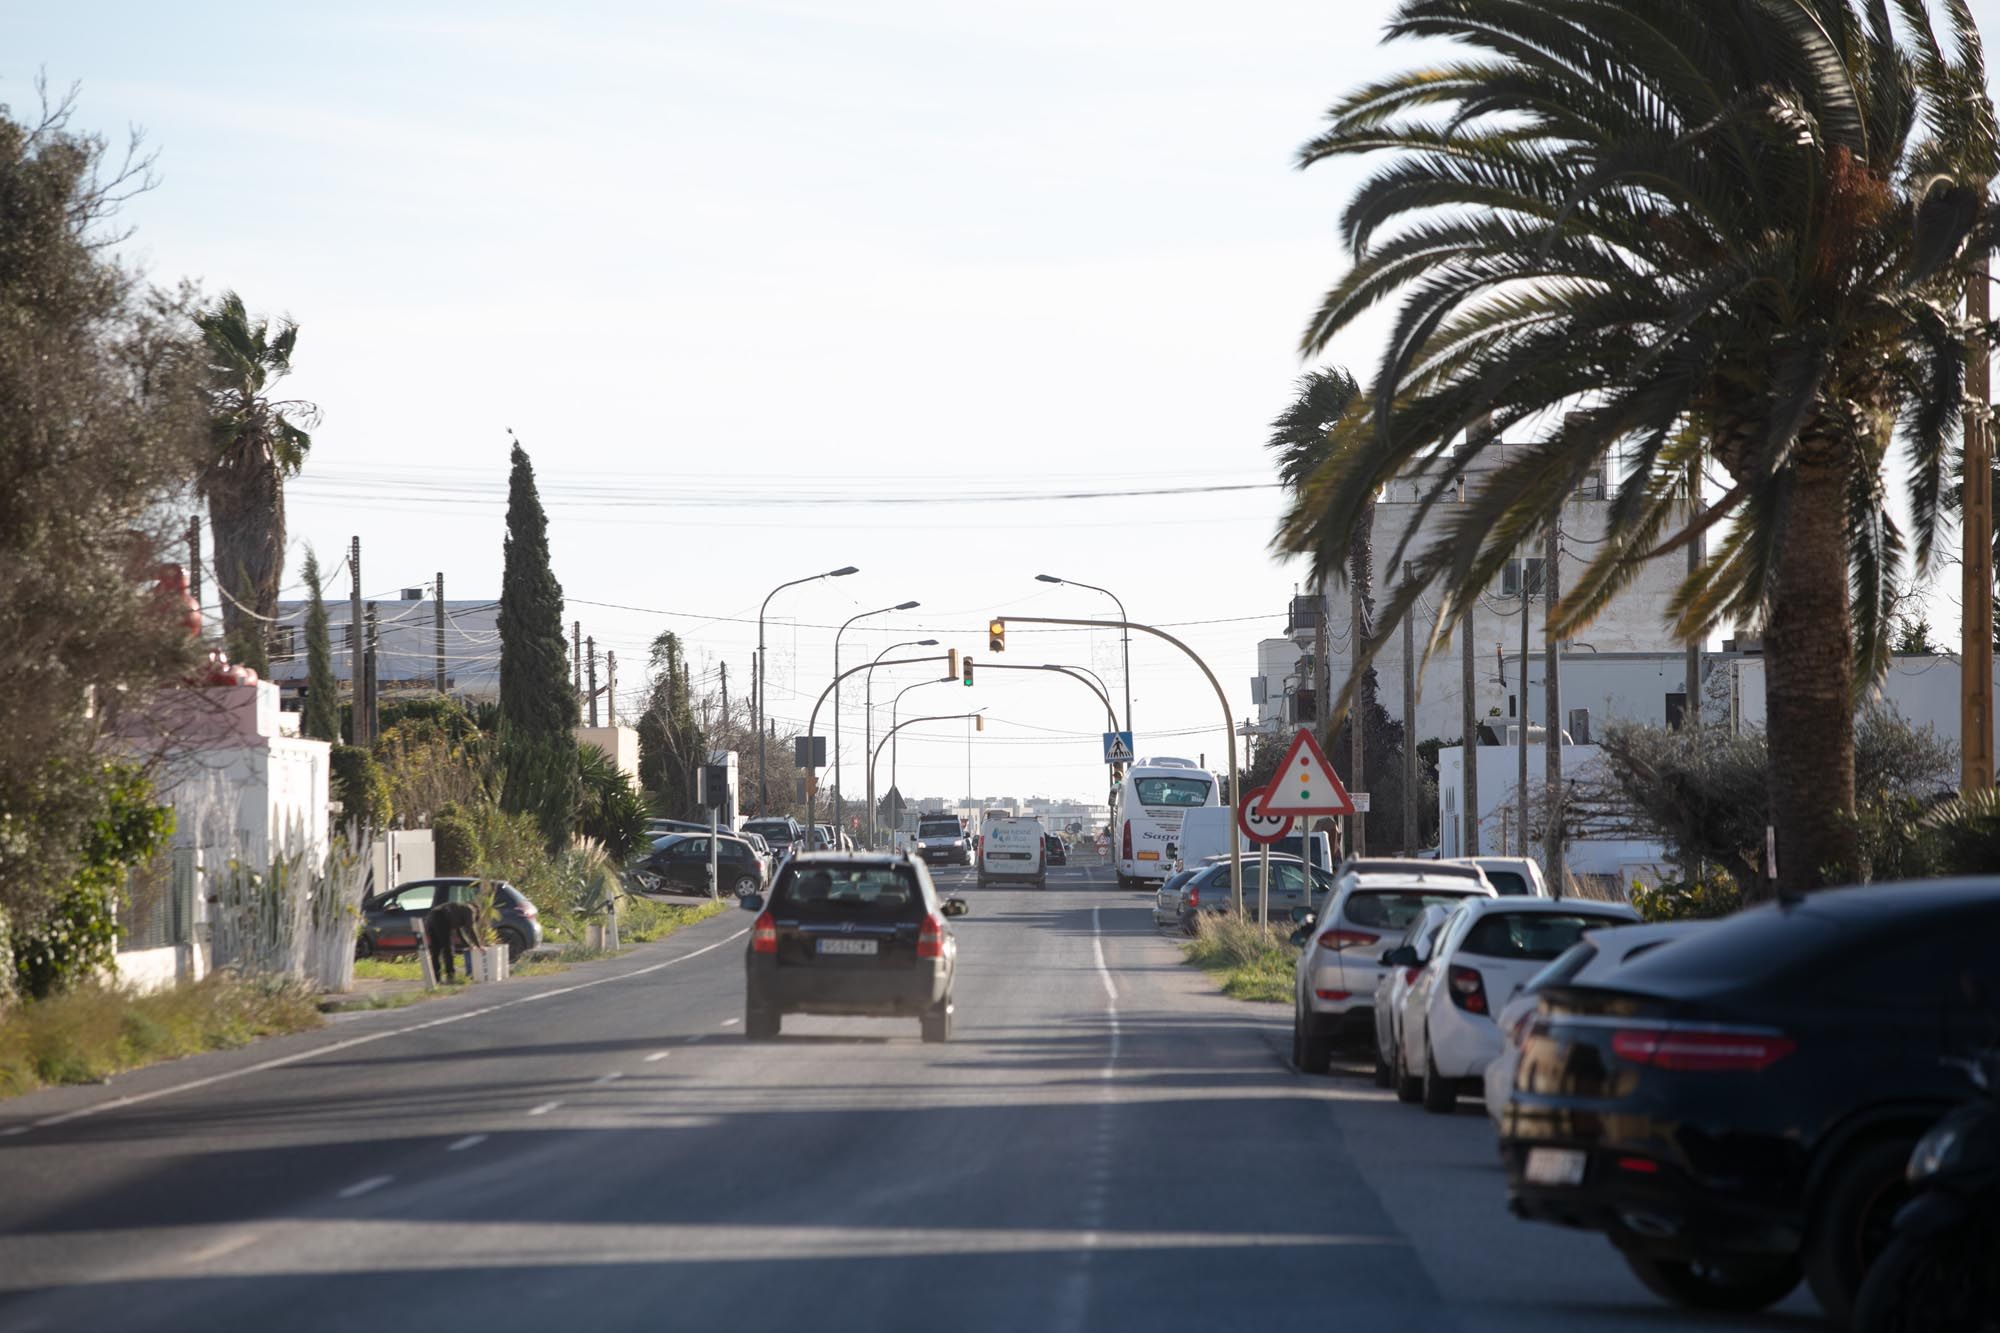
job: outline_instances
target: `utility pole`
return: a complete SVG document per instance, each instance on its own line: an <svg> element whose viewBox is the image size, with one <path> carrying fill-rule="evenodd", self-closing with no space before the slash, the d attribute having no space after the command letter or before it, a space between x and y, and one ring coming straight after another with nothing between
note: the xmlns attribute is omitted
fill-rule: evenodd
<svg viewBox="0 0 2000 1333"><path fill-rule="evenodd" d="M1560 501L1547 535L1544 582L1545 620L1545 773L1548 827L1545 836L1544 868L1552 891L1557 897L1565 896L1565 861L1563 840L1564 808L1560 668L1560 638L1549 625L1561 596L1560 569L1562 505Z"/></svg>
<svg viewBox="0 0 2000 1333"><path fill-rule="evenodd" d="M1992 450L1988 417L1990 405L1990 352L1984 332L1990 313L1988 261L1982 252L1967 291L1967 315L1975 330L1970 343L1965 389L1967 400L1963 457L1961 636L1962 709L1961 714L1962 791L1970 792L1995 786L1993 734L1993 661Z"/></svg>
<svg viewBox="0 0 2000 1333"><path fill-rule="evenodd" d="M198 609L201 604L201 521L198 515L190 518L187 531L189 594Z"/></svg>
<svg viewBox="0 0 2000 1333"><path fill-rule="evenodd" d="M1414 653L1414 630L1412 617L1406 615L1403 620L1403 705L1402 710L1404 762L1404 855L1413 855L1419 850L1418 779L1418 759L1415 734L1417 674ZM1406 583L1412 576L1411 562L1405 560L1403 575Z"/></svg>
<svg viewBox="0 0 2000 1333"><path fill-rule="evenodd" d="M1530 820L1529 813L1528 758L1529 695L1528 690L1530 587L1530 563L1525 553L1520 557L1521 573L1520 675L1517 696L1519 703L1517 710L1517 752L1518 764L1517 787L1519 854L1525 857L1528 853Z"/></svg>
<svg viewBox="0 0 2000 1333"><path fill-rule="evenodd" d="M750 705L752 737L757 743L760 759L758 798L756 807L759 814L767 813L763 782L762 759L764 748L764 733L761 717L761 655L753 654L751 668Z"/></svg>
<svg viewBox="0 0 2000 1333"><path fill-rule="evenodd" d="M448 687L445 641L445 611L444 574L439 570L435 575L434 592L434 619L435 689L443 695Z"/></svg>
<svg viewBox="0 0 2000 1333"><path fill-rule="evenodd" d="M1359 687L1367 631L1363 621L1364 608L1360 581L1350 577L1350 652L1357 707L1349 711L1351 792L1366 791L1365 766L1365 719L1358 706L1360 696ZM1351 827L1349 847L1353 856L1360 857L1367 855L1366 830L1366 814L1348 815Z"/></svg>
<svg viewBox="0 0 2000 1333"><path fill-rule="evenodd" d="M572 657L574 677L574 688L578 698L582 699L584 683L583 675L582 639L580 621L573 621L572 638Z"/></svg>
<svg viewBox="0 0 2000 1333"><path fill-rule="evenodd" d="M1698 636L1690 638L1686 646L1685 678L1686 706L1684 710L1683 726L1699 726L1702 720L1700 710L1702 643ZM1701 478L1701 463L1698 457L1691 466L1689 480L1689 522L1692 527L1702 514ZM1687 549L1686 566L1690 578L1698 574L1705 555L1705 538L1698 533Z"/></svg>
<svg viewBox="0 0 2000 1333"><path fill-rule="evenodd" d="M597 664L593 636L585 640L588 694L588 725L594 729L598 727L598 707Z"/></svg>
<svg viewBox="0 0 2000 1333"><path fill-rule="evenodd" d="M351 580L350 609L350 680L351 684L350 733L354 745L365 747L373 741L368 732L368 718L364 700L365 680L361 570L361 539L356 535L351 538L349 561Z"/></svg>
<svg viewBox="0 0 2000 1333"><path fill-rule="evenodd" d="M1462 743L1461 856L1477 856L1480 852L1480 832L1478 772L1478 722L1475 704L1475 634L1474 617L1479 597L1475 591L1458 626L1461 645Z"/></svg>
<svg viewBox="0 0 2000 1333"><path fill-rule="evenodd" d="M367 637L364 664L367 733L371 746L379 733L379 622L377 604L369 601L366 608L366 625Z"/></svg>
<svg viewBox="0 0 2000 1333"><path fill-rule="evenodd" d="M618 725L616 708L617 688L616 660L615 651L607 650L606 656L607 668L607 680L605 693L607 713L607 724L614 728Z"/></svg>
<svg viewBox="0 0 2000 1333"><path fill-rule="evenodd" d="M719 663L720 677L721 716L724 727L728 725L729 715L728 672L727 661Z"/></svg>

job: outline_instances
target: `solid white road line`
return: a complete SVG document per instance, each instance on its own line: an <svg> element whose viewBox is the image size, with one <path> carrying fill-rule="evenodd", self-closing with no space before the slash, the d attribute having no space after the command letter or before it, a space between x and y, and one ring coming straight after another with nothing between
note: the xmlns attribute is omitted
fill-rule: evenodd
<svg viewBox="0 0 2000 1333"><path fill-rule="evenodd" d="M472 1134L464 1137L452 1143L446 1151L458 1152L470 1149L487 1140L488 1134Z"/></svg>
<svg viewBox="0 0 2000 1333"><path fill-rule="evenodd" d="M120 1097L14 1127L5 1132L10 1135L34 1128L49 1127L258 1073L291 1065L358 1046L447 1025L507 1009L603 985L648 975L718 949L750 933L747 927L723 939L683 955L625 973L567 986L400 1028L352 1038L152 1091Z"/></svg>
<svg viewBox="0 0 2000 1333"><path fill-rule="evenodd" d="M344 1200L360 1197L392 1182L395 1177L388 1175L382 1175L365 1179L338 1192L338 1197Z"/></svg>
<svg viewBox="0 0 2000 1333"><path fill-rule="evenodd" d="M657 1062L666 1059L671 1053L667 1051L660 1051L649 1054L644 1058L644 1062L648 1063Z"/></svg>
<svg viewBox="0 0 2000 1333"><path fill-rule="evenodd" d="M726 1027L735 1025L741 1021L739 1017L732 1017L721 1021L720 1026Z"/></svg>
<svg viewBox="0 0 2000 1333"><path fill-rule="evenodd" d="M564 1104L559 1100L554 1100L539 1105L528 1110L526 1114L530 1116L542 1116Z"/></svg>

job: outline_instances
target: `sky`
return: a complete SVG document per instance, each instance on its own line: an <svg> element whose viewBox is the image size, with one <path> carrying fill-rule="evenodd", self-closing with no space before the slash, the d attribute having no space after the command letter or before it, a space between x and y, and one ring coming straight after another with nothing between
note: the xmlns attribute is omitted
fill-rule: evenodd
<svg viewBox="0 0 2000 1333"><path fill-rule="evenodd" d="M1299 329L1344 262L1335 224L1359 163L1294 170L1290 156L1347 88L1422 57L1415 45L1378 46L1387 0L965 4L925 0L618 4L364 3L292 7L191 2L19 7L8 17L0 100L25 111L38 70L56 87L80 84L77 124L118 138L137 125L158 152L158 187L128 205L126 255L164 284L188 277L302 326L289 392L324 410L305 472L288 490L292 574L310 543L332 567L359 535L365 595L390 597L443 571L453 600L498 593L510 429L534 458L569 616L619 659L621 707L642 697L648 643L671 628L705 680L748 686L760 602L777 584L843 565L861 573L779 592L767 621L770 716L802 724L833 672L835 626L858 614L916 599L918 610L860 619L840 638L843 667L923 637L984 659L990 614L1096 617L1116 611L1101 594L1035 582L1041 572L1111 588L1136 620L1170 628L1213 669L1234 719L1248 716L1257 640L1279 635L1301 572L1268 551L1281 503L1262 441L1300 373ZM962 721L911 726L897 757L905 795L1102 796L1101 705L1072 680L1014 671L910 692L900 715L987 710L988 728L968 743ZM1141 635L1130 652L1138 750L1225 762L1224 708L1195 663ZM1122 694L1118 635L1014 623L1005 662L1087 664ZM1378 352L1379 324L1361 324L1317 360L1365 372ZM848 787L863 787L860 691L842 693ZM875 672L878 703L927 674L909 665ZM2000 26L2000 0L1973 4L1989 32Z"/></svg>

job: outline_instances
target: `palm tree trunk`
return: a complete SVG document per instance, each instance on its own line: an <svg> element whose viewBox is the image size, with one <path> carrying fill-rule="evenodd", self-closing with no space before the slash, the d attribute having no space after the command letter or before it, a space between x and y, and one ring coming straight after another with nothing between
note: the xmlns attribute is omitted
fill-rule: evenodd
<svg viewBox="0 0 2000 1333"><path fill-rule="evenodd" d="M284 533L282 483L274 467L265 467L250 476L231 478L231 485L211 485L208 495L217 581L220 590L225 634L234 659L262 667L270 623L274 617L283 567Z"/></svg>
<svg viewBox="0 0 2000 1333"><path fill-rule="evenodd" d="M1855 763L1853 729L1853 641L1848 584L1847 485L1841 468L1800 463L1796 471L1775 570L1772 606L1765 643L1770 792L1780 892L1797 892L1851 880L1859 873L1855 805Z"/></svg>

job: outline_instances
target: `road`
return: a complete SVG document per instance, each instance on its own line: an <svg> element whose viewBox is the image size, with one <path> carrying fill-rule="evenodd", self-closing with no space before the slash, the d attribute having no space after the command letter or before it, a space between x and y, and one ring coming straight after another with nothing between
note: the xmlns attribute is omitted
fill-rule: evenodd
<svg viewBox="0 0 2000 1333"><path fill-rule="evenodd" d="M354 1014L322 1031L0 1103L0 1330L492 1328L771 1330L1219 1330L1291 1323L1377 1331L1812 1327L1804 1297L1776 1316L1735 1322L1680 1316L1643 1292L1600 1238L1519 1223L1506 1216L1490 1127L1475 1107L1446 1119L1394 1104L1358 1066L1315 1079L1287 1067L1287 1012L1224 1000L1151 924L1147 898L1112 887L1101 870L1066 869L1043 892L968 889L962 872L939 872L941 888L964 892L956 1032L949 1046L922 1046L914 1022L790 1017L777 1044L741 1039L743 915L733 912L616 960L397 1010Z"/></svg>

